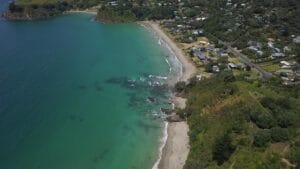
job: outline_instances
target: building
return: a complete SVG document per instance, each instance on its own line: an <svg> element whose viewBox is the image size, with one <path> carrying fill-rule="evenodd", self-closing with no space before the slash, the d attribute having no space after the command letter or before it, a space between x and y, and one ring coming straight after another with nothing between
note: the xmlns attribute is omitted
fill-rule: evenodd
<svg viewBox="0 0 300 169"><path fill-rule="evenodd" d="M293 41L295 43L299 44L300 42L300 36L298 36L294 38Z"/></svg>
<svg viewBox="0 0 300 169"><path fill-rule="evenodd" d="M236 65L233 63L228 63L228 68L231 69L237 69L237 65Z"/></svg>
<svg viewBox="0 0 300 169"><path fill-rule="evenodd" d="M283 53L273 53L271 56L271 58L275 59L276 58L280 58L285 57L285 54Z"/></svg>
<svg viewBox="0 0 300 169"><path fill-rule="evenodd" d="M216 73L220 72L220 68L216 65L215 64L212 68L213 72L217 72Z"/></svg>

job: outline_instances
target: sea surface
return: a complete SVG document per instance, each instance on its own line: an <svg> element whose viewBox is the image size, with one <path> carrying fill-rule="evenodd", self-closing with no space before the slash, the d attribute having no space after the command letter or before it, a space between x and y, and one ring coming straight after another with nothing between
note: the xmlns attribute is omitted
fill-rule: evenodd
<svg viewBox="0 0 300 169"><path fill-rule="evenodd" d="M42 21L16 22L0 20L0 169L144 169L151 168L158 157L158 152L163 125L160 108L169 107L168 100L169 89L166 84L168 80L164 77L170 77L170 69L166 59L166 53L159 45L151 33L141 26L134 24L103 24L93 21L93 16L86 14L68 14ZM4 0L1 0L0 11L5 9Z"/></svg>

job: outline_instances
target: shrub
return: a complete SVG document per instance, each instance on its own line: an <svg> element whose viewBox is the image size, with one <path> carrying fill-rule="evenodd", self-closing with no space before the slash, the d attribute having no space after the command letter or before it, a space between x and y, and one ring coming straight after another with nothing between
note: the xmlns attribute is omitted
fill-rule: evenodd
<svg viewBox="0 0 300 169"><path fill-rule="evenodd" d="M273 128L271 130L271 137L273 142L280 142L288 140L288 130L283 128L277 127Z"/></svg>
<svg viewBox="0 0 300 169"><path fill-rule="evenodd" d="M267 145L267 144L271 139L271 135L269 130L259 130L254 136L254 145L257 147L263 147Z"/></svg>
<svg viewBox="0 0 300 169"><path fill-rule="evenodd" d="M220 74L220 78L224 79L223 80L223 82L227 83L236 81L236 79L232 72L223 72Z"/></svg>
<svg viewBox="0 0 300 169"><path fill-rule="evenodd" d="M274 107L275 101L275 100L269 97L263 97L260 101L261 104L265 107L270 108Z"/></svg>
<svg viewBox="0 0 300 169"><path fill-rule="evenodd" d="M285 112L287 113L282 113L277 116L276 119L279 126L283 128L287 128L289 126L293 125L295 122L295 118L296 120L295 114L291 112Z"/></svg>
<svg viewBox="0 0 300 169"><path fill-rule="evenodd" d="M268 113L261 113L258 117L258 119L256 123L258 127L262 128L263 129L268 129L274 127L276 124L276 122L272 115Z"/></svg>
<svg viewBox="0 0 300 169"><path fill-rule="evenodd" d="M213 64L211 63L209 63L205 65L205 71L211 73L213 72L213 68L212 70Z"/></svg>
<svg viewBox="0 0 300 169"><path fill-rule="evenodd" d="M300 163L300 148L296 148L293 152L292 150L291 157L290 158L292 162L297 164L299 167Z"/></svg>

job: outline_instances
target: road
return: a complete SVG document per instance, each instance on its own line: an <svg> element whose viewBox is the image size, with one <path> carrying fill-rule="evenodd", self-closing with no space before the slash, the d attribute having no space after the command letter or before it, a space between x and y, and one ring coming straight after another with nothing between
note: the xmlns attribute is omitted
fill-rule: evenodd
<svg viewBox="0 0 300 169"><path fill-rule="evenodd" d="M228 51L232 53L239 58L240 61L249 66L252 68L253 68L258 72L259 72L263 80L267 80L272 77L273 77L273 74L269 72L266 71L260 67L256 64L252 63L250 59L245 55L241 53L237 50L229 45L229 44L224 42L220 40L219 39L219 43L220 43L226 46Z"/></svg>

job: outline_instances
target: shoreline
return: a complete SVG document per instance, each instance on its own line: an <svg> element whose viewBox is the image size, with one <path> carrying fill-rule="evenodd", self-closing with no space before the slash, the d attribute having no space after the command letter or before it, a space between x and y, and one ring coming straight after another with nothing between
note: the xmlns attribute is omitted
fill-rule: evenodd
<svg viewBox="0 0 300 169"><path fill-rule="evenodd" d="M162 138L167 138L162 140L162 144L160 148L159 156L152 169L182 169L184 165L188 155L189 151L189 138L188 136L189 128L185 120L182 122L168 122L164 131L167 131ZM167 44L170 51L174 54L176 58L181 64L181 73L177 80L178 81L183 81L187 82L196 72L196 68L194 64L190 62L183 52L172 39L168 37L168 36L164 31L157 23L149 21L139 22L139 23L147 28L151 29L157 36ZM171 99L175 106L182 109L185 108L186 99L172 95Z"/></svg>

